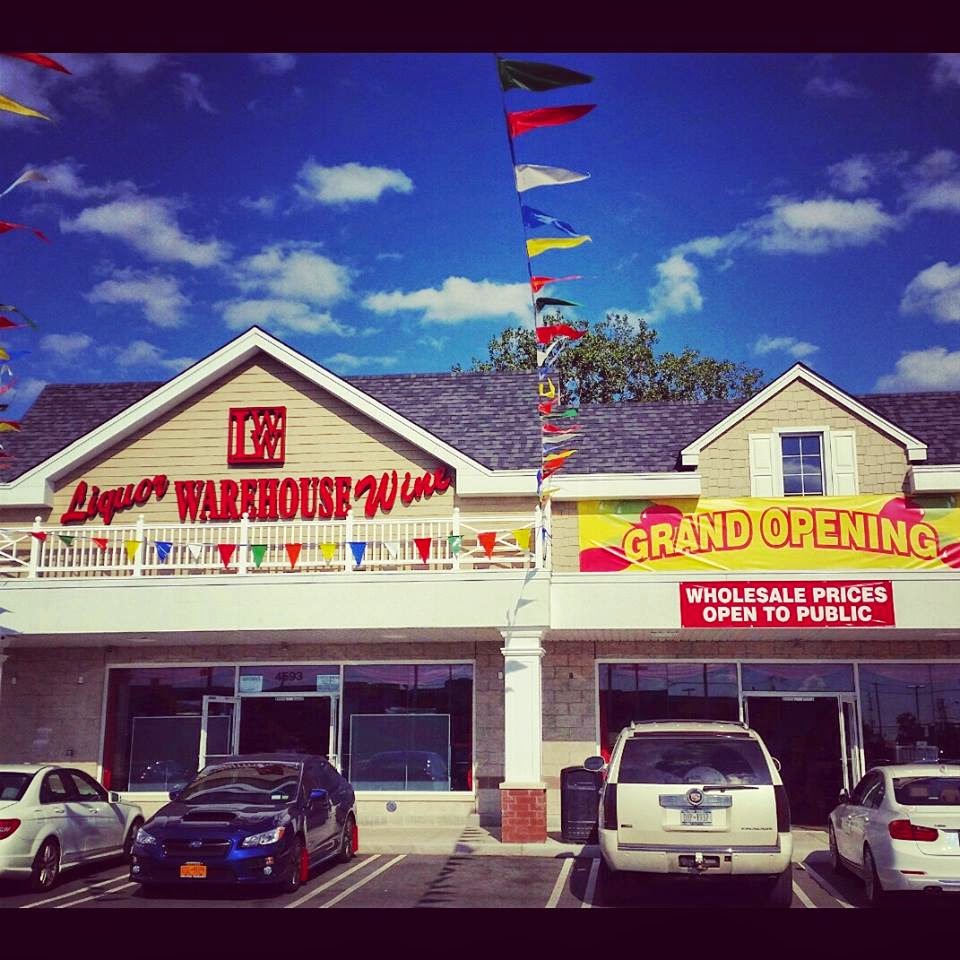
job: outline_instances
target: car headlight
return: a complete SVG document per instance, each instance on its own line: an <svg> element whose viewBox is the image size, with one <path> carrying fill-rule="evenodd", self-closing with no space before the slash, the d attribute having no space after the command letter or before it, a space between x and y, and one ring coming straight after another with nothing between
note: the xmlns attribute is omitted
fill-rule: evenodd
<svg viewBox="0 0 960 960"><path fill-rule="evenodd" d="M142 846L154 845L158 843L157 838L152 835L142 828L139 828L135 838L135 843Z"/></svg>
<svg viewBox="0 0 960 960"><path fill-rule="evenodd" d="M279 826L270 830L263 832L244 838L241 844L243 848L274 844L280 841L286 830L285 826Z"/></svg>

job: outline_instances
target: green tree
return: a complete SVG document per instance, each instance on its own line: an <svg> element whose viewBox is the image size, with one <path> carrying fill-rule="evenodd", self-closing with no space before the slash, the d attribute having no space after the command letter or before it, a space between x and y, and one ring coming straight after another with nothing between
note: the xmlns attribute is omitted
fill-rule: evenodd
<svg viewBox="0 0 960 960"><path fill-rule="evenodd" d="M605 403L629 400L693 400L750 398L762 385L763 371L740 363L708 357L689 347L678 353L654 353L660 335L643 320L632 321L624 315L608 314L603 321L588 326L586 335L569 345L560 355L556 363L556 381L563 403ZM470 371L536 371L536 341L532 329L507 328L488 342L488 359L472 358ZM545 324L565 322L560 314L544 317ZM463 372L460 364L453 366L454 372Z"/></svg>

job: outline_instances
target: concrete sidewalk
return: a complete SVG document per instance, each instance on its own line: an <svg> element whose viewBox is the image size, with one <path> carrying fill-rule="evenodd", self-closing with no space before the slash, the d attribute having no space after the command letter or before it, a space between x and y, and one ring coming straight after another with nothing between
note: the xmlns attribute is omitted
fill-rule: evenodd
<svg viewBox="0 0 960 960"><path fill-rule="evenodd" d="M559 832L550 832L545 843L502 843L499 827L485 827L474 824L463 825L405 826L361 825L359 831L359 853L439 855L448 856L463 855L524 856L555 858L599 858L601 849L595 844L564 843ZM793 861L801 863L813 852L827 849L827 839L825 831L796 828L793 832L794 848Z"/></svg>

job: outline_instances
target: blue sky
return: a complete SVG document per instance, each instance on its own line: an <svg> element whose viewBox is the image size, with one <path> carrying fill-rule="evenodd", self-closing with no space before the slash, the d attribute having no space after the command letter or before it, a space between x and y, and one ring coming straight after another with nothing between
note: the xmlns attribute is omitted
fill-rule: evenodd
<svg viewBox="0 0 960 960"><path fill-rule="evenodd" d="M799 358L849 391L960 388L960 55L571 54L508 50L503 56L554 63L595 75L594 83L540 94L500 90L492 54L50 54L73 72L68 76L0 57L0 93L43 111L54 123L0 112L0 190L28 168L44 171L48 181L23 184L0 200L0 218L43 230L49 246L22 230L0 235L0 303L16 304L40 326L0 338L15 355L8 416L19 416L45 382L167 379L255 322L339 374L440 371L484 354L487 341L506 326L532 322L525 249L502 110L594 102L598 108L574 124L526 133L515 140L518 161L590 172L588 181L526 191L523 202L561 218L594 239L576 250L550 251L532 260L535 274L586 276L546 291L584 304L566 315L594 320L613 310L652 321L666 350L688 347L762 367L772 378Z"/></svg>

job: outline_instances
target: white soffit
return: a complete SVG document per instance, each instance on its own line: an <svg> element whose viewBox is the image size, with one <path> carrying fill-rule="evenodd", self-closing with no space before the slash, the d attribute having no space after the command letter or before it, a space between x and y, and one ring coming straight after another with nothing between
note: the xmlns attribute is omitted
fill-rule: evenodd
<svg viewBox="0 0 960 960"><path fill-rule="evenodd" d="M698 466L700 452L714 440L737 424L793 382L801 380L827 396L839 406L846 409L905 447L908 461L921 461L927 458L927 447L925 443L868 408L851 396L817 374L802 363L797 363L726 417L695 440L681 451L681 463L686 466Z"/></svg>
<svg viewBox="0 0 960 960"><path fill-rule="evenodd" d="M701 493L701 479L699 473L691 472L644 473L638 474L574 474L554 475L555 491L551 498L558 501L604 498L699 497Z"/></svg>
<svg viewBox="0 0 960 960"><path fill-rule="evenodd" d="M909 468L908 475L911 492L918 493L960 492L960 463L951 465L916 465Z"/></svg>

